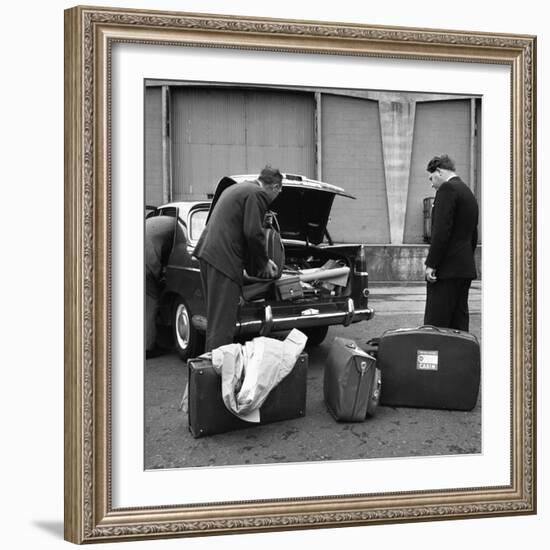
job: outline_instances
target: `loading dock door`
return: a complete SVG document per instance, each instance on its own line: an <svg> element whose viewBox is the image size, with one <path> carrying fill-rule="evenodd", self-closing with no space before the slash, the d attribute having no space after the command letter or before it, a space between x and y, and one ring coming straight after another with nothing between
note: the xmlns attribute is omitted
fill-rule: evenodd
<svg viewBox="0 0 550 550"><path fill-rule="evenodd" d="M249 173L257 174L266 163L285 171L314 177L315 150L314 145L314 94L256 90L214 89L173 87L172 92L172 151L173 173L173 200L180 200L204 198L224 175Z"/></svg>
<svg viewBox="0 0 550 550"><path fill-rule="evenodd" d="M446 153L455 160L457 173L467 183L470 166L469 156L470 146L470 100L447 100L431 102L417 102L415 124L407 206L404 243L423 243L423 198L436 193L429 184L426 169L427 164L432 157L439 154Z"/></svg>

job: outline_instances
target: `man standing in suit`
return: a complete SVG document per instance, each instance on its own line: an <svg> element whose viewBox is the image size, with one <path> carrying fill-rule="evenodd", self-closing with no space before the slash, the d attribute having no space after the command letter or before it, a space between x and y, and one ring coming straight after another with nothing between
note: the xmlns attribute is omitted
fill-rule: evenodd
<svg viewBox="0 0 550 550"><path fill-rule="evenodd" d="M453 160L446 154L431 159L427 166L430 182L436 193L432 213L431 240L429 251L425 264L425 274L427 282L427 294L424 323L440 327L447 327L465 331L469 329L468 295L471 282L477 276L474 258L474 252L477 245L478 204L471 190L456 174Z"/></svg>
<svg viewBox="0 0 550 550"><path fill-rule="evenodd" d="M212 207L207 224L194 251L194 255L199 259L203 289L206 301L207 317L206 352L233 341L243 281L243 271L245 267L254 266L260 277L274 278L278 269L275 263L267 257L263 224L268 205L277 197L282 188L282 175L279 170L266 166L256 180L234 184L224 190Z"/></svg>

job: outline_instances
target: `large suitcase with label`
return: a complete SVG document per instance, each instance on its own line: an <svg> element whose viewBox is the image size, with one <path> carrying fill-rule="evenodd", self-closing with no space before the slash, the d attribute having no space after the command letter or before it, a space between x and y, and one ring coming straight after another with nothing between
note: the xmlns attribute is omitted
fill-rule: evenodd
<svg viewBox="0 0 550 550"><path fill-rule="evenodd" d="M325 366L323 387L325 404L334 418L339 421L363 421L369 416L373 416L379 400L381 380L379 371L376 366L375 358L358 347L354 340L336 337L330 347Z"/></svg>
<svg viewBox="0 0 550 550"><path fill-rule="evenodd" d="M212 366L210 359L198 358L188 360L188 374L189 378L188 395L188 416L190 433L196 438L269 423L297 418L304 416L306 409L306 389L308 358L307 353L302 353L290 373L271 391L260 409L260 423L253 423L242 420L227 409L222 399L221 382L221 376L217 374Z"/></svg>
<svg viewBox="0 0 550 550"><path fill-rule="evenodd" d="M480 348L477 338L472 334L463 331L426 325L416 328L405 328L386 331L380 339L377 360L382 373L383 385L380 398L381 405L457 410L472 410L476 405L480 382Z"/></svg>

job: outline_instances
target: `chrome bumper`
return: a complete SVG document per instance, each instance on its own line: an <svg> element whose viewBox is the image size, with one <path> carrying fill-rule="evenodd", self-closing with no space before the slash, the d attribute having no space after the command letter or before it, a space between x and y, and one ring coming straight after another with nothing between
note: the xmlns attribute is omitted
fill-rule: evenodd
<svg viewBox="0 0 550 550"><path fill-rule="evenodd" d="M263 320L254 320L237 323L237 328L244 332L256 332L265 337L273 331L295 328L305 328L317 325L311 321L325 321L320 325L341 325L348 326L355 321L368 320L374 316L374 308L368 308L356 310L353 300L349 299L347 302L347 307L346 311L279 317L274 318L271 306L266 305L264 309Z"/></svg>

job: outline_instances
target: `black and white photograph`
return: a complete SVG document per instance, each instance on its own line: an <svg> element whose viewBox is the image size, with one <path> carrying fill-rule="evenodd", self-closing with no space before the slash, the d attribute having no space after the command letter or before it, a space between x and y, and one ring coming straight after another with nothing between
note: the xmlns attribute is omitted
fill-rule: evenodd
<svg viewBox="0 0 550 550"><path fill-rule="evenodd" d="M453 93L283 86L147 79L144 83L144 466L145 470L479 454L483 451L481 378L482 312L482 96Z"/></svg>
<svg viewBox="0 0 550 550"><path fill-rule="evenodd" d="M548 348L548 279L550 172L544 153L549 145L550 29L542 2L445 4L436 0L379 2L288 0L100 0L89 7L68 1L5 3L2 34L2 283L2 547L10 549L66 550L73 543L105 549L279 550L283 549L542 550L550 536L550 494L545 466L550 454Z"/></svg>
<svg viewBox="0 0 550 550"><path fill-rule="evenodd" d="M536 509L534 322L534 192L535 36L465 30L413 28L302 20L78 6L65 11L65 471L66 539L78 543L236 534L533 514Z"/></svg>

